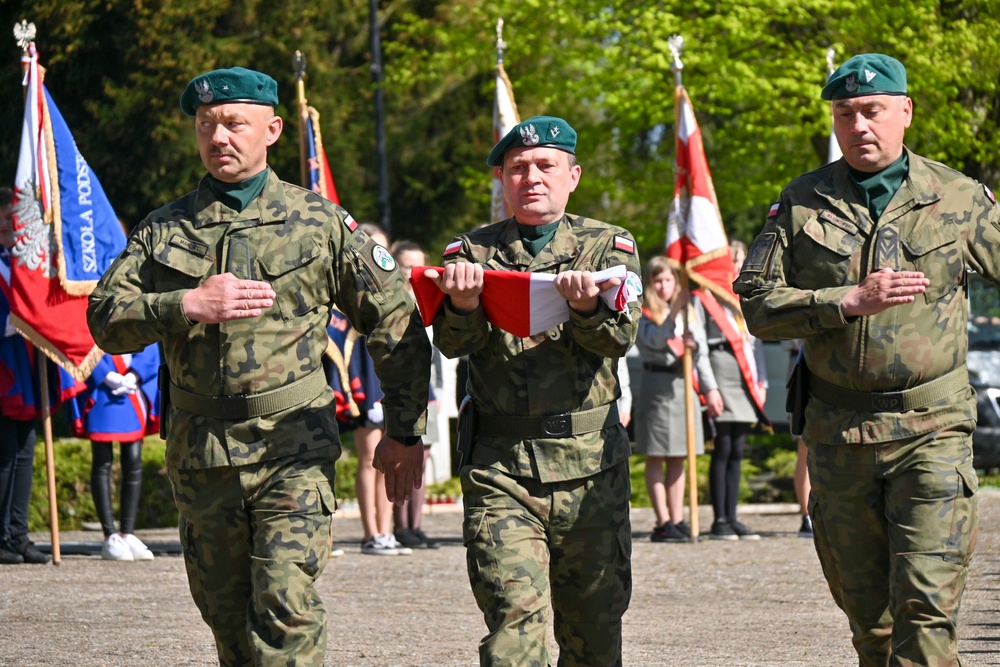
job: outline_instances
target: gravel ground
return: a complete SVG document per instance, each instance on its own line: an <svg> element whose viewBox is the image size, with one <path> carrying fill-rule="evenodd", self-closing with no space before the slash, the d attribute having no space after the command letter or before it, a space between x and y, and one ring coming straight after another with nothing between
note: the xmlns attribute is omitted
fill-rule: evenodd
<svg viewBox="0 0 1000 667"><path fill-rule="evenodd" d="M701 542L697 544L653 544L647 538L654 519L649 509L634 510L634 592L631 607L624 619L625 665L708 666L799 666L856 664L846 620L831 600L810 541L797 538L798 518L784 507L741 508L744 521L764 536L759 542ZM99 560L99 534L69 531L61 535L62 555L60 566L0 566L0 666L89 666L156 667L216 664L212 638L190 599L174 529L138 532L159 555L153 562L117 563ZM477 664L477 643L484 631L482 618L469 591L460 536L461 515L448 506L432 506L423 528L443 545L405 557L374 557L360 555L360 521L344 515L335 522L335 538L347 554L332 561L318 584L330 613L330 643L325 664L343 666L441 666ZM1000 664L1000 492L983 492L979 545L963 604L961 650L965 667ZM704 507L698 516L704 531L709 524L710 514ZM40 543L48 540L47 533L33 536Z"/></svg>

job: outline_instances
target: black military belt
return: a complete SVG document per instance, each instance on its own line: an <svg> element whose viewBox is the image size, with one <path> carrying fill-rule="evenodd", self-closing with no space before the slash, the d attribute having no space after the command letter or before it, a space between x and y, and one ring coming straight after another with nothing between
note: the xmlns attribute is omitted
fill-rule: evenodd
<svg viewBox="0 0 1000 667"><path fill-rule="evenodd" d="M678 364L667 365L644 362L642 366L645 371L656 372L668 372L672 373L678 371Z"/></svg>
<svg viewBox="0 0 1000 667"><path fill-rule="evenodd" d="M206 396L192 393L182 389L171 383L169 389L171 402L174 407L195 414L213 419L230 420L244 420L274 413L310 401L320 394L327 386L327 379L321 367L307 376L277 389L257 394L221 396Z"/></svg>
<svg viewBox="0 0 1000 667"><path fill-rule="evenodd" d="M542 417L531 416L492 415L479 413L476 435L486 437L505 437L523 439L550 438L563 438L601 430L610 425L620 421L617 404L614 403L589 410Z"/></svg>
<svg viewBox="0 0 1000 667"><path fill-rule="evenodd" d="M708 344L708 349L711 353L711 351L722 351L720 350L730 351L732 350L731 345L726 341L719 342Z"/></svg>
<svg viewBox="0 0 1000 667"><path fill-rule="evenodd" d="M809 391L812 396L843 409L861 412L879 413L883 412L900 413L925 407L957 393L969 385L967 368L963 366L944 375L916 387L904 390L885 392L862 392L845 389L811 374Z"/></svg>

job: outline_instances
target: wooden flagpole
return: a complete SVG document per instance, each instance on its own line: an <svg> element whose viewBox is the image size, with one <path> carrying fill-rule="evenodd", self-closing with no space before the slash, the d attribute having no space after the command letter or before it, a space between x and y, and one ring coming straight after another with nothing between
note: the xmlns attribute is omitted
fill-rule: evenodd
<svg viewBox="0 0 1000 667"><path fill-rule="evenodd" d="M700 532L698 509L697 476L696 454L697 448L696 438L693 375L693 359L691 349L685 344L682 360L682 369L684 380L684 387L687 446L687 475L689 509L691 533L691 543L697 543ZM675 81L675 128L680 128L680 106L679 93L682 88L682 73L683 65L680 59L680 54L683 48L683 38L679 35L673 35L668 40L668 47L673 57L672 69ZM682 294L686 296L682 319L684 337L689 333L688 306L691 298L687 267L681 267L680 275L681 281L679 286Z"/></svg>

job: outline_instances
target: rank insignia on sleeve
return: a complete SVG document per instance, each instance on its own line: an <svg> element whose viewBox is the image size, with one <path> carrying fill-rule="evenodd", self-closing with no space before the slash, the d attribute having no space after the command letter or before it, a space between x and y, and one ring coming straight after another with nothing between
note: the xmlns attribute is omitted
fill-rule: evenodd
<svg viewBox="0 0 1000 667"><path fill-rule="evenodd" d="M993 204L996 204L996 199L994 194L984 183L983 185L984 191L987 196Z"/></svg>
<svg viewBox="0 0 1000 667"><path fill-rule="evenodd" d="M780 209L780 202L775 202L770 208L767 217L770 218L775 217L778 213Z"/></svg>
<svg viewBox="0 0 1000 667"><path fill-rule="evenodd" d="M442 255L446 257L453 254L457 253L461 249L462 245L462 241L458 240L447 245L442 254Z"/></svg>
<svg viewBox="0 0 1000 667"><path fill-rule="evenodd" d="M350 232L354 232L357 228L357 223L353 217L348 213L343 220L343 222Z"/></svg>
<svg viewBox="0 0 1000 667"><path fill-rule="evenodd" d="M614 245L615 249L631 254L635 254L635 246L634 242L626 237L616 235L614 238Z"/></svg>

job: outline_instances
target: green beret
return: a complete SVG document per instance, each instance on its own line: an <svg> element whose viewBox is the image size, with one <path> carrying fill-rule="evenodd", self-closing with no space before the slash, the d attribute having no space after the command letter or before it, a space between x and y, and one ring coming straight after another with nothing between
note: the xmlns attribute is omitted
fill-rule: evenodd
<svg viewBox="0 0 1000 667"><path fill-rule="evenodd" d="M278 102L276 81L266 74L241 67L234 67L227 69L217 69L194 78L187 86L181 96L180 107L187 116L194 116L199 106L226 103L251 103L272 106L277 106Z"/></svg>
<svg viewBox="0 0 1000 667"><path fill-rule="evenodd" d="M837 100L872 95L907 95L906 69L897 59L886 55L873 53L856 55L845 62L831 75L821 94L823 100Z"/></svg>
<svg viewBox="0 0 1000 667"><path fill-rule="evenodd" d="M493 167L502 166L504 153L510 148L523 147L547 146L561 150L571 154L575 154L577 135L574 129L563 119L549 116L535 116L520 123L510 130L492 149L487 160L487 164Z"/></svg>

